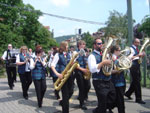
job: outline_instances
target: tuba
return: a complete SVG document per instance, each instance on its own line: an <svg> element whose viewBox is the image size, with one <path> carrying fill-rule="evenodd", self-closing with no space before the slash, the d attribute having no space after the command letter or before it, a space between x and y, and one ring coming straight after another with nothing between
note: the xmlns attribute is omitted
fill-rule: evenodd
<svg viewBox="0 0 150 113"><path fill-rule="evenodd" d="M120 55L119 59L118 59L114 62L114 66L115 70L121 71L129 69L132 65L132 62L130 58L129 60L128 56L131 54L131 50L130 47L127 47L123 50L122 50Z"/></svg>
<svg viewBox="0 0 150 113"><path fill-rule="evenodd" d="M143 51L150 41L150 39L149 38L145 38L144 41L144 42L139 52L139 54L143 52ZM138 63L141 64L142 62L142 58L139 58Z"/></svg>
<svg viewBox="0 0 150 113"><path fill-rule="evenodd" d="M79 52L79 53L74 54L72 58L69 63L68 63L66 67L62 73L63 77L62 79L58 78L54 84L55 91L56 90L60 90L66 81L67 81L71 74L74 70L75 69L78 67L79 67L79 63L77 62L76 61L77 58L79 54L84 54L84 50L81 49Z"/></svg>
<svg viewBox="0 0 150 113"><path fill-rule="evenodd" d="M107 57L109 49L113 42L112 36L111 38L110 36L107 44L105 48L103 53L102 60L103 61L106 59L108 59L108 55ZM112 71L113 65L113 60L111 64L112 65L104 65L102 68L103 73L107 76L110 76ZM109 57L110 57L110 56L109 55Z"/></svg>

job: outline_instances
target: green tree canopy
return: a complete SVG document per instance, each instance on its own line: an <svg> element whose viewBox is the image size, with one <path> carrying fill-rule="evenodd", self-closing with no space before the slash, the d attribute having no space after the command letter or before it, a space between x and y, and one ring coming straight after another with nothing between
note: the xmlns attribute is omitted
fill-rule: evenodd
<svg viewBox="0 0 150 113"><path fill-rule="evenodd" d="M143 31L145 34L145 35L150 37L150 16L146 15L142 21L142 23L140 27L139 26L139 31Z"/></svg>
<svg viewBox="0 0 150 113"><path fill-rule="evenodd" d="M89 32L85 33L82 34L82 38L86 43L86 47L89 48L94 48L92 47L93 45L93 40L94 40L92 36L91 36Z"/></svg>
<svg viewBox="0 0 150 113"><path fill-rule="evenodd" d="M0 53L1 53L5 50L6 50L8 44L11 43L14 47L19 48L23 45L25 45L29 47L30 48L34 49L36 44L39 44L43 46L44 50L48 50L53 46L58 45L54 39L52 37L51 32L46 29L38 20L41 15L42 17L42 13L38 10L36 10L29 4L25 5L22 0L1 0L1 3L7 4L9 6L0 5L0 18L4 19L2 20L0 20L0 45L1 45L0 49Z"/></svg>
<svg viewBox="0 0 150 113"><path fill-rule="evenodd" d="M127 20L127 15L123 15L123 14L118 12L114 10L112 11L110 11L110 15L108 19L108 21L106 21L106 27L100 28L99 31L102 30L105 32L105 37L112 35L119 36L117 35L122 35L120 36L126 38L127 36L128 28L127 23L128 25Z"/></svg>

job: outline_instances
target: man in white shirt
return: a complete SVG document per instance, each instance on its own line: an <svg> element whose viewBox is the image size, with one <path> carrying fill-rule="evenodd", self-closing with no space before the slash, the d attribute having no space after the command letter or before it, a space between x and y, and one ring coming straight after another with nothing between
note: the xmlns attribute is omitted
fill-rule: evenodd
<svg viewBox="0 0 150 113"><path fill-rule="evenodd" d="M11 51L12 49L12 44L8 44L8 50L4 52L3 56L1 57L3 61L4 59L6 63L6 69L8 80L8 84L11 90L12 88L13 90L14 85L14 81L16 81L16 67L11 67L10 64L10 59L12 59Z"/></svg>
<svg viewBox="0 0 150 113"><path fill-rule="evenodd" d="M88 63L89 69L92 74L93 84L96 94L98 101L97 108L93 110L93 113L106 113L106 109L110 107L111 107L111 104L109 104L110 106L108 107L108 103L113 103L115 101L115 97L116 95L114 86L112 82L111 81L111 75L109 76L104 75L103 71L102 70L102 66L105 65L110 65L112 61L110 60L106 60L102 61L102 52L101 54L102 48L102 40L100 38L96 38L93 43L94 49L94 50L90 55L88 58Z"/></svg>
<svg viewBox="0 0 150 113"><path fill-rule="evenodd" d="M140 45L140 40L137 38L136 37L133 41L133 45L131 47L131 53L129 57L133 60L132 63L132 67L130 68L131 78L132 76L132 81L128 90L125 94L126 97L128 97L128 99L133 99L129 96L131 96L133 92L135 92L136 102L141 104L145 104L146 103L142 100L141 89L141 83L140 85L141 78L140 65L138 61L140 57L144 57L145 55L145 53L143 52L139 54L138 46Z"/></svg>

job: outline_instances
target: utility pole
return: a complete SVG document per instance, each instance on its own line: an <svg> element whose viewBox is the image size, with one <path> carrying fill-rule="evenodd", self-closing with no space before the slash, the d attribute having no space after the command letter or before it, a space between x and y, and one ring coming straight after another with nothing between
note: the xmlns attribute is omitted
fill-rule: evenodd
<svg viewBox="0 0 150 113"><path fill-rule="evenodd" d="M150 0L149 1L149 16L150 14Z"/></svg>
<svg viewBox="0 0 150 113"><path fill-rule="evenodd" d="M132 19L133 21L132 16L132 0L127 0L127 9L128 23L128 46L131 46L133 38L133 23Z"/></svg>

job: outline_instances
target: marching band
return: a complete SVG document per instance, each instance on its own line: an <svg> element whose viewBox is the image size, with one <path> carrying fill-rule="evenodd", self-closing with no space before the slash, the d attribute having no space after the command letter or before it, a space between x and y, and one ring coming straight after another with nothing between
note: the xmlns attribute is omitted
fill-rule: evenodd
<svg viewBox="0 0 150 113"><path fill-rule="evenodd" d="M84 40L79 40L77 44L77 50L74 50L76 47L70 47L70 51L68 50L69 46L68 42L64 41L60 43L60 48L53 47L53 51L50 52L49 60L48 58L44 53L42 46L38 45L35 48L35 53L32 53L32 48L28 49L25 45L20 48L20 52L16 51L15 58L12 52L12 44L8 44L8 50L4 52L3 56L1 57L6 63L6 69L8 80L9 89L13 90L14 86L14 82L16 81L16 68L18 65L18 71L22 87L23 97L24 99L28 99L28 90L32 82L33 81L37 98L38 106L40 108L42 107L43 99L47 88L46 81L46 67L48 67L50 73L50 77L52 77L54 85L55 85L58 79L62 82L64 82L60 89L54 89L54 94L58 100L59 103L62 107L62 113L69 113L69 100L73 94L74 90L75 80L76 79L77 84L79 91L78 97L79 103L79 107L83 110L89 109L85 105L88 98L88 93L91 87L91 80L84 77L89 73L95 90L95 94L97 98L97 107L93 111L93 113L106 113L108 108L110 113L112 113L112 109L117 106L118 110L118 113L125 113L125 108L124 97L125 95L128 99L132 99L131 96L133 92L135 92L136 100L134 101L140 104L146 104L142 99L141 86L140 82L141 78L140 65L138 61L146 55L144 51L139 52L138 47L140 43L140 40L136 38L133 40L133 44L130 48L131 52L129 56L125 56L129 58L132 65L130 69L132 80L129 88L127 92L125 92L126 83L124 73L125 68L122 68L122 70L117 70L116 65L114 65L119 63L119 59L121 55L121 49L119 45L110 45L107 51L105 57L110 56L112 59L103 59L105 48L101 38L96 38L93 42L93 50L90 54L88 48L86 48L86 44ZM110 65L112 66L111 75L106 75L103 71L104 66L109 67ZM76 67L72 68L73 64L77 62ZM59 94L59 90L61 90L62 97ZM16 64L12 65L9 64ZM76 57L73 56L76 55Z"/></svg>

